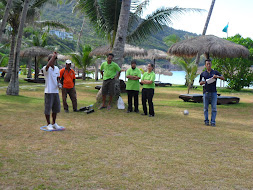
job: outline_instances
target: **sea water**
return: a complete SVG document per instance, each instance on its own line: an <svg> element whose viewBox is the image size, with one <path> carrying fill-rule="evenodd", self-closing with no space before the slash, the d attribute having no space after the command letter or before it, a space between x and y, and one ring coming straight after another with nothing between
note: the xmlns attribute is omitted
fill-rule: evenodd
<svg viewBox="0 0 253 190"><path fill-rule="evenodd" d="M155 81L159 81L163 83L170 83L174 85L184 85L186 80L185 77L186 74L185 71L170 71L174 74L171 76L159 74L156 74L156 78ZM227 82L219 79L217 79L216 87L225 87L227 86ZM200 86L199 83L200 75L199 75L195 78L194 82L194 86ZM127 79L125 75L125 72L121 72L120 77L121 80L127 81ZM89 76L93 78L94 78L94 75L90 74ZM101 77L100 72L99 74L99 80ZM253 89L253 86L251 86L250 89ZM247 88L246 86L245 88Z"/></svg>

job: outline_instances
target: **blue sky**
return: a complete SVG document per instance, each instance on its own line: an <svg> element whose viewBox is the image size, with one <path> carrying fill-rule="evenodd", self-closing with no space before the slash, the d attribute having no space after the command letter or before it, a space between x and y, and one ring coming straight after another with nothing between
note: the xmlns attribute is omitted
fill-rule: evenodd
<svg viewBox="0 0 253 190"><path fill-rule="evenodd" d="M221 37L227 37L226 33L222 32L222 30L227 24L229 22L228 32L228 36L233 36L238 33L244 37L244 38L249 37L253 40L253 21L252 23L253 15L253 0L216 0L210 21L208 27L206 34L210 34L215 35ZM173 24L171 27L195 33L200 34L202 33L207 16L212 0L150 0L150 3L143 15L144 16L154 11L158 8L163 7L171 7L178 6L184 8L196 8L205 9L206 11L202 13L188 13L176 20L173 20Z"/></svg>

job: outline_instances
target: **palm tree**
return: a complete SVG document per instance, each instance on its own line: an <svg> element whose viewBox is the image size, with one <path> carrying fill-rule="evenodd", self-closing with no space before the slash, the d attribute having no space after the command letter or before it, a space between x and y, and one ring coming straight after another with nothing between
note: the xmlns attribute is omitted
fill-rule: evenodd
<svg viewBox="0 0 253 190"><path fill-rule="evenodd" d="M82 68L83 71L82 76L83 80L87 79L86 78L86 70L87 66L91 65L93 63L91 55L90 57L89 55L92 50L90 46L88 45L84 45L86 46L80 46L79 51L78 53L74 53L70 54L71 57L74 64L78 67Z"/></svg>
<svg viewBox="0 0 253 190"><path fill-rule="evenodd" d="M19 68L20 52L22 40L23 33L23 29L25 24L28 8L30 1L31 0L25 0L24 3L20 20L20 24L19 25L17 43L15 49L14 66L13 65L11 80L8 86L6 93L8 95L19 95L19 85L18 76Z"/></svg>
<svg viewBox="0 0 253 190"><path fill-rule="evenodd" d="M8 0L6 5L4 14L1 25L0 30L0 41L1 43L2 35L4 33L6 24L8 17L12 2L12 0Z"/></svg>
<svg viewBox="0 0 253 190"><path fill-rule="evenodd" d="M186 78L186 83L185 83L188 88L188 92L187 92L189 95L190 90L193 86L194 79L198 76L197 71L198 67L195 62L190 59L175 57L174 56L171 60L172 63L175 64L179 65L186 73L185 80Z"/></svg>
<svg viewBox="0 0 253 190"><path fill-rule="evenodd" d="M180 37L175 34L171 34L173 35L170 35L164 38L163 40L165 44L169 47L175 43L179 42L180 41L181 41Z"/></svg>
<svg viewBox="0 0 253 190"><path fill-rule="evenodd" d="M10 81L12 70L14 54L14 49L19 26L20 22L20 16L21 14L24 1L25 0L13 0L11 8L9 12L9 13L7 21L11 28L12 28L11 35L11 48L9 56L8 70L6 75L5 77L5 81L8 82ZM39 18L39 12L42 7L47 3L50 3L55 5L57 1L45 0L35 0L31 1L27 11L27 17L26 21L28 22L32 22L38 18ZM7 1L5 0L0 0L3 4L7 4Z"/></svg>
<svg viewBox="0 0 253 190"><path fill-rule="evenodd" d="M131 5L131 10L129 18L128 28L127 35L127 41L128 43L145 40L149 35L157 32L163 30L165 24L172 24L172 18L176 18L180 15L192 11L201 11L200 9L184 8L180 8L176 7L172 8L160 8L150 15L149 15L144 19L140 18L144 9L148 6L150 0L145 0L140 3L140 0L134 0ZM73 9L73 11L84 13L88 18L93 25L97 32L97 33L106 38L107 38L112 48L116 37L118 26L122 1L123 0L103 0L99 1L95 0L84 0L82 1L77 1Z"/></svg>

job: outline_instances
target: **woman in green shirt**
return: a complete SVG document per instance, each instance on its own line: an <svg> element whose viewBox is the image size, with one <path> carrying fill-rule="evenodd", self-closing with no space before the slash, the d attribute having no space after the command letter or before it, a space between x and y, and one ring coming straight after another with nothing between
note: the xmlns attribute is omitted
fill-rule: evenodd
<svg viewBox="0 0 253 190"><path fill-rule="evenodd" d="M154 84L155 78L155 73L153 72L153 68L154 68L153 64L147 64L149 65L147 67L148 71L144 73L142 77L141 82L143 84L142 95L142 101L143 109L144 113L141 115L148 115L147 111L147 107L146 103L148 100L149 110L149 117L154 117L155 113L154 112L153 102L152 101L154 94L155 82Z"/></svg>

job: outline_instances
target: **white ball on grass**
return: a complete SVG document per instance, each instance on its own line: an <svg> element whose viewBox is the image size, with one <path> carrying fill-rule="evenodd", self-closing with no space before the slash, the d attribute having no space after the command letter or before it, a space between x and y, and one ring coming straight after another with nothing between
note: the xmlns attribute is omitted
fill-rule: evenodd
<svg viewBox="0 0 253 190"><path fill-rule="evenodd" d="M184 110L183 114L184 112L184 115L189 115L189 111L188 110Z"/></svg>

